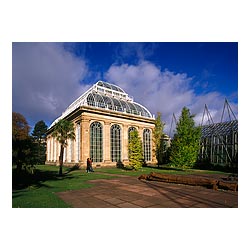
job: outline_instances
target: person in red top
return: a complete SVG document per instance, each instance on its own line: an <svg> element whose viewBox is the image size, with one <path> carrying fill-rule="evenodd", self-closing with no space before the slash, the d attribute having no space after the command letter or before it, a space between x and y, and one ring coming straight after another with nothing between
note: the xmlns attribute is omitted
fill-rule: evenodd
<svg viewBox="0 0 250 250"><path fill-rule="evenodd" d="M91 166L91 162L90 158L87 158L87 166L86 171L88 174L91 170L90 168Z"/></svg>
<svg viewBox="0 0 250 250"><path fill-rule="evenodd" d="M94 171L92 167L92 162L91 158L88 158L87 161L87 167L86 171L87 173L91 172L95 172Z"/></svg>
<svg viewBox="0 0 250 250"><path fill-rule="evenodd" d="M93 168L92 167L92 159L90 157L90 171L93 172L94 172Z"/></svg>

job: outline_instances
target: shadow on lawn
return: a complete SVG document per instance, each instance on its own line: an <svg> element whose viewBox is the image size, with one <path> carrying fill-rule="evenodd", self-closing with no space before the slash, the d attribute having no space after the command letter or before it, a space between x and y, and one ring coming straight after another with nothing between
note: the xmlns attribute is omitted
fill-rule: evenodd
<svg viewBox="0 0 250 250"><path fill-rule="evenodd" d="M81 167L77 164L72 167L68 168L68 170L64 173L67 174L73 171L81 169L79 168Z"/></svg>
<svg viewBox="0 0 250 250"><path fill-rule="evenodd" d="M30 173L24 170L18 171L16 170L18 169L13 169L12 172L12 189L15 190L20 190L26 188L30 186L37 188L43 187L47 187L49 188L50 187L43 182L49 181L58 180L58 181L68 179L70 179L75 178L66 174L70 173L69 172L73 171L73 170L65 172L62 176L58 176L58 171L52 171L36 169L33 174Z"/></svg>

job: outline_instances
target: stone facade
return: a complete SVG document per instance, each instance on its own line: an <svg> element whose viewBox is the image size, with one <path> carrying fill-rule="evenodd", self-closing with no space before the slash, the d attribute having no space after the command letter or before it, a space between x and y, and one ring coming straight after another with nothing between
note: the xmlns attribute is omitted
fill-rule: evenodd
<svg viewBox="0 0 250 250"><path fill-rule="evenodd" d="M64 117L63 118L71 121L74 123L76 139L66 142L68 144L64 150L64 165L72 166L73 165L78 164L82 167L86 167L87 158L91 157L93 161L93 167L116 166L117 162L121 162L125 165L128 165L128 143L129 129L133 126L138 132L143 143L145 163L152 164L156 163L156 158L154 154L153 135L154 123L155 119L152 117L148 117L136 115L125 112L119 112L106 108L102 108L84 105L81 105L75 109ZM55 165L59 165L60 144L51 136L54 126L52 124L47 133L47 151L46 164Z"/></svg>

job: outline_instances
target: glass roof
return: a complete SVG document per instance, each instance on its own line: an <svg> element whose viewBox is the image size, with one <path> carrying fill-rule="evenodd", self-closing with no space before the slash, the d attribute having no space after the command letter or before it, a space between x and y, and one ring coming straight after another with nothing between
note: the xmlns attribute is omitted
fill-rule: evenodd
<svg viewBox="0 0 250 250"><path fill-rule="evenodd" d="M121 88L117 86L106 82L100 81L98 81L96 85L107 88L113 90L120 92L125 93Z"/></svg>
<svg viewBox="0 0 250 250"><path fill-rule="evenodd" d="M90 88L90 89L83 94L70 105L68 107L62 115L53 122L50 127L52 127L58 120L62 119L66 116L72 112L77 108L81 106L89 106L97 108L115 111L134 115L149 118L153 118L152 114L143 106L133 101L133 98L128 95L127 93L118 86L103 81L99 81Z"/></svg>
<svg viewBox="0 0 250 250"><path fill-rule="evenodd" d="M224 136L225 135L229 135L234 131L238 131L238 120L234 120L234 121L218 123L209 125L206 125L202 126L202 138L207 137L209 137L215 135L220 135Z"/></svg>
<svg viewBox="0 0 250 250"><path fill-rule="evenodd" d="M147 117L151 118L152 116L148 110L146 108L139 104L135 102L128 101L113 97L114 96L107 96L101 93L89 93L87 97L87 105L90 106L106 109L121 112Z"/></svg>

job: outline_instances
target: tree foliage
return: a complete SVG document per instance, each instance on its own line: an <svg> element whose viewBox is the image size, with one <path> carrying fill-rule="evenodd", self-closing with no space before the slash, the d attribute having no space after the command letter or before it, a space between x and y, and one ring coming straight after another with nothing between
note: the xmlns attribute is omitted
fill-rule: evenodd
<svg viewBox="0 0 250 250"><path fill-rule="evenodd" d="M153 139L155 147L154 151L155 153L158 164L159 165L163 163L163 150L164 146L163 141L164 133L163 129L164 130L165 123L163 123L161 117L161 113L159 112L158 111L157 116L155 122L155 127L153 131Z"/></svg>
<svg viewBox="0 0 250 250"><path fill-rule="evenodd" d="M22 140L28 139L29 135L29 132L30 128L25 118L22 114L14 112L12 112L12 139L13 141Z"/></svg>
<svg viewBox="0 0 250 250"><path fill-rule="evenodd" d="M195 115L191 115L188 108L184 107L182 110L181 116L178 121L176 127L176 132L173 139L171 143L169 160L171 165L178 167L187 168L193 167L196 162L198 156L199 150L199 144L201 135L201 131L200 127L196 127L193 119Z"/></svg>
<svg viewBox="0 0 250 250"><path fill-rule="evenodd" d="M134 130L130 132L128 147L129 161L129 166L136 170L142 168L143 162L143 154L142 143L137 130Z"/></svg>
<svg viewBox="0 0 250 250"><path fill-rule="evenodd" d="M36 123L32 133L32 135L36 140L42 142L40 141L45 140L46 136L47 126L43 120L41 120Z"/></svg>
<svg viewBox="0 0 250 250"><path fill-rule="evenodd" d="M22 114L14 112L12 112L12 164L16 166L19 173L23 168L26 170L31 169L32 172L35 162L36 164L34 154L35 156L35 146L33 140L33 139L29 134L30 127L29 126L25 118Z"/></svg>
<svg viewBox="0 0 250 250"><path fill-rule="evenodd" d="M43 120L41 120L36 123L34 128L32 134L36 148L36 153L35 151L36 157L36 162L40 164L44 164L46 156L46 136L47 126Z"/></svg>
<svg viewBox="0 0 250 250"><path fill-rule="evenodd" d="M62 169L63 161L64 149L67 145L68 140L70 139L74 140L75 138L74 128L74 124L70 121L63 119L62 119L57 123L55 124L53 134L52 132L52 136L56 138L56 139L61 145L59 160L59 175L62 175Z"/></svg>

